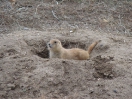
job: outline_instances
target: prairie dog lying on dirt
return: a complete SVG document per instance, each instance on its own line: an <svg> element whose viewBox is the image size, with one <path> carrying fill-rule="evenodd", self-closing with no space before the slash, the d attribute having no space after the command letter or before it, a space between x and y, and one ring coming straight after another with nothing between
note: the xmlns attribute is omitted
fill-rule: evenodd
<svg viewBox="0 0 132 99"><path fill-rule="evenodd" d="M89 59L89 56L94 47L98 44L98 42L102 41L101 40L94 42L89 46L88 51L86 51L82 49L77 48L67 49L64 48L61 43L58 39L54 39L50 40L50 41L47 46L48 46L49 54L50 58L55 58L68 59L81 60L85 60Z"/></svg>

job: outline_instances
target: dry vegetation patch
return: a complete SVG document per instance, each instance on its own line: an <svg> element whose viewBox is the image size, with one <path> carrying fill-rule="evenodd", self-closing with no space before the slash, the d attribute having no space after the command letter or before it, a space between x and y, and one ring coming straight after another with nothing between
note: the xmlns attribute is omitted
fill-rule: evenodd
<svg viewBox="0 0 132 99"><path fill-rule="evenodd" d="M77 29L80 28L88 28L94 30L98 30L108 32L113 32L126 34L130 36L132 33L131 27L132 27L131 21L132 13L132 2L128 0L124 1L125 0L110 0L112 1L106 0L101 0L103 1L97 0L65 0L59 1L53 0L55 1L46 0L48 1L38 0L39 1L34 0L26 1L28 0L24 0L22 1L18 1L16 2L18 3L13 6L7 1L0 1L1 3L0 12L1 20L0 18L1 23L0 27L2 33L9 33L9 31L22 30L28 30L33 29L42 30L64 28L73 28L73 27Z"/></svg>

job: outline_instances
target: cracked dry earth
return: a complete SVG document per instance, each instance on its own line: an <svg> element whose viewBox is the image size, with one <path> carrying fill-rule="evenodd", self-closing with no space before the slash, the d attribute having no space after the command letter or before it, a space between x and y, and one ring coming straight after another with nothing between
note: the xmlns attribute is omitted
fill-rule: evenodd
<svg viewBox="0 0 132 99"><path fill-rule="evenodd" d="M132 37L127 37L123 35L108 33L110 34L90 31L88 30L78 30L72 34L67 30L54 30L44 32L40 31L33 31L17 31L13 33L7 34L1 34L0 39L0 99L132 99ZM46 44L51 38L56 38L60 39L62 43L65 48L71 48L76 47L80 48L85 49L94 41L101 39L102 41L96 46L91 55L90 60L79 61L79 60L50 59L48 59L48 52Z"/></svg>

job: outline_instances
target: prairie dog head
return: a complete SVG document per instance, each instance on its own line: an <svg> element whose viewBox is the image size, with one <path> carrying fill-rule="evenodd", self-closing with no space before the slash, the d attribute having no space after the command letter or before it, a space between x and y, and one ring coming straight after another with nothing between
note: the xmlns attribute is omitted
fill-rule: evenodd
<svg viewBox="0 0 132 99"><path fill-rule="evenodd" d="M61 42L57 39L53 39L49 41L47 45L48 46L48 50L55 51L59 51L62 47L62 46Z"/></svg>

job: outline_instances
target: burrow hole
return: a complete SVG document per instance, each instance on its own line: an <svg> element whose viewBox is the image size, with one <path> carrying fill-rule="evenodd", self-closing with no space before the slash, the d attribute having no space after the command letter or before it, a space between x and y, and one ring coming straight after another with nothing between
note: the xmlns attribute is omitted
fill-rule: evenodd
<svg viewBox="0 0 132 99"><path fill-rule="evenodd" d="M47 48L47 43L43 42L43 44L40 43L38 48L38 45L35 46L37 47L32 48L32 52L42 58L49 58L49 52ZM88 45L83 44L83 43L71 41L72 42L68 41L63 42L65 41L61 41L62 44L64 48L78 48L85 49L86 50L88 46Z"/></svg>

